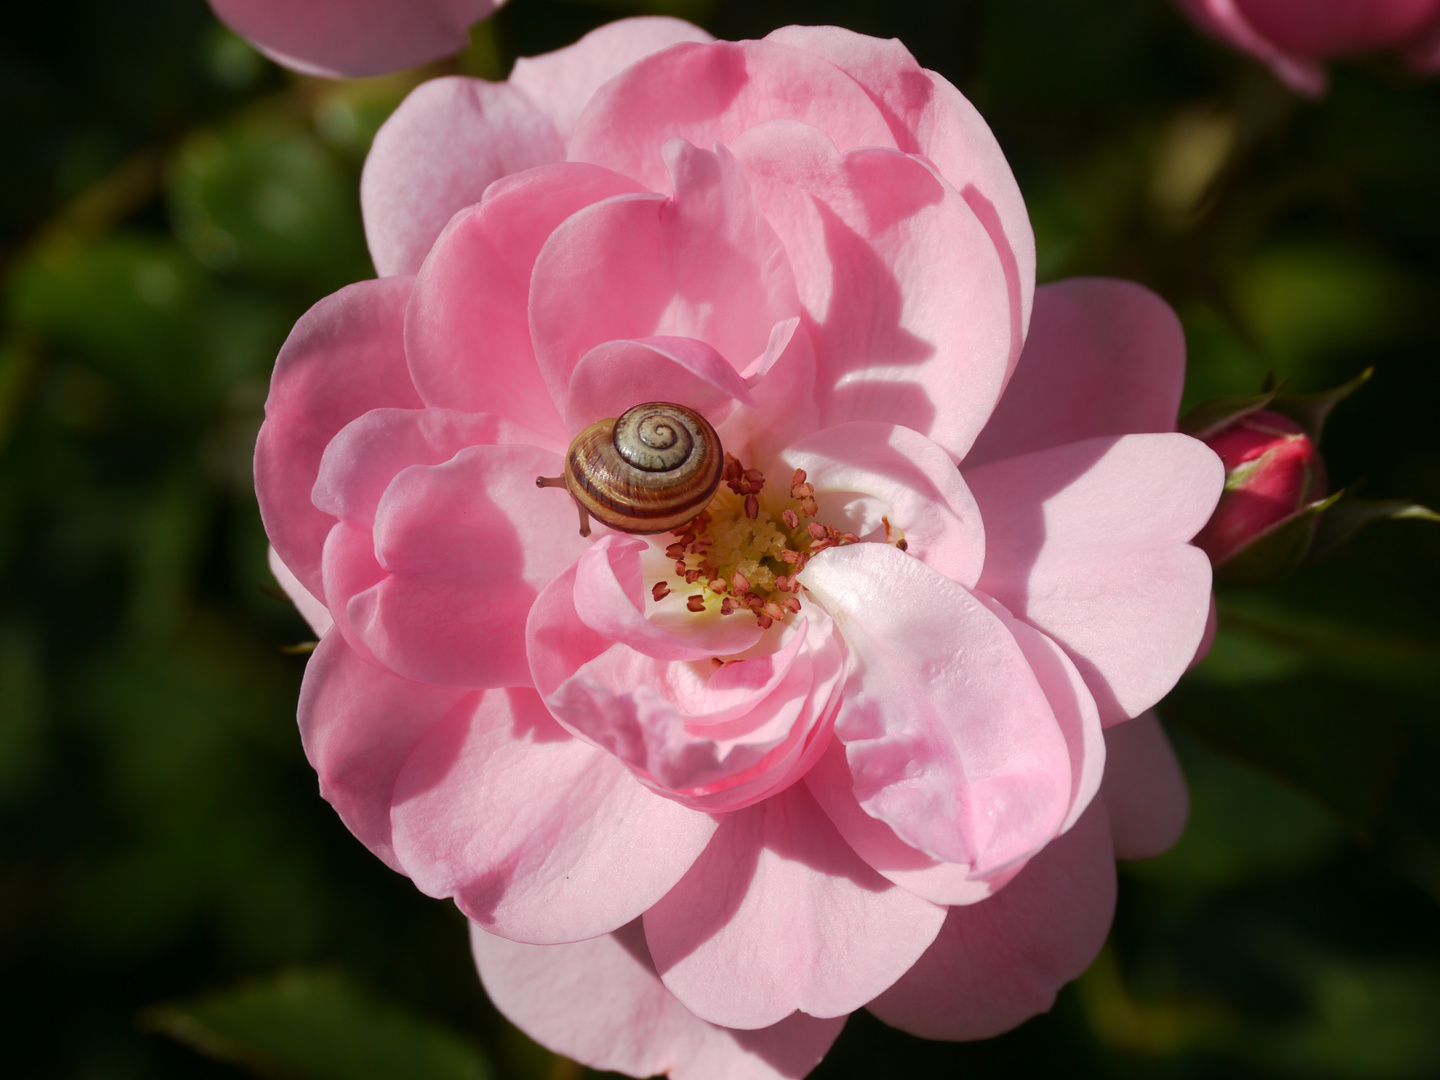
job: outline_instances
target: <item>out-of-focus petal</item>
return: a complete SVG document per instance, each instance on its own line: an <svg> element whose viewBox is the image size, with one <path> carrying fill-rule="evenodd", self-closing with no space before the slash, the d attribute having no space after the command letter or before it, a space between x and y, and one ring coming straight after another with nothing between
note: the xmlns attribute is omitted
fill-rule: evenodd
<svg viewBox="0 0 1440 1080"><path fill-rule="evenodd" d="M580 117L570 145L570 159L596 163L634 177L656 192L669 190L670 179L660 151L667 141L678 137L700 148L730 143L743 131L772 119L794 119L824 130L841 151L858 146L895 147L894 137L876 105L855 81L824 59L803 50L762 40L735 43L681 44L639 61L600 89Z"/></svg>
<svg viewBox="0 0 1440 1080"><path fill-rule="evenodd" d="M695 1014L728 1027L761 1028L775 1024L798 1009L813 1016L841 1016L867 1002L910 967L933 939L945 917L944 909L888 884L849 849L803 786L796 786L757 805L725 816L711 843L678 885L644 915L645 935L657 970L668 988Z"/></svg>
<svg viewBox="0 0 1440 1080"><path fill-rule="evenodd" d="M984 533L979 509L945 450L911 429L874 422L851 422L823 430L786 448L777 455L785 470L775 480L783 490L795 468L805 469L819 508L818 520L867 541L893 543L904 537L909 555L961 585L974 586L984 564Z"/></svg>
<svg viewBox="0 0 1440 1080"><path fill-rule="evenodd" d="M641 926L637 921L599 938L568 944L545 946L526 945L491 935L471 923L472 950L487 994L501 1013L537 1041L589 1067L640 1077L664 1074L675 1080L798 1080L815 1067L843 1028L844 1017L820 1019L797 1012L771 1027L753 1030L726 1029L698 1019L669 992L655 974Z"/></svg>
<svg viewBox="0 0 1440 1080"><path fill-rule="evenodd" d="M1209 517L1223 485L1223 468L1218 458L1199 441L1174 433L1090 439L964 471L982 513L986 532L986 565L978 587L1064 646L1086 680L1107 725L1139 714L1168 692L1193 658L1205 628L1211 576L1208 557L1187 543Z"/></svg>
<svg viewBox="0 0 1440 1080"><path fill-rule="evenodd" d="M305 588L280 558L272 545L268 548L267 561L270 569L280 587L315 633L317 638L322 638L333 625L334 621L324 603Z"/></svg>
<svg viewBox="0 0 1440 1080"><path fill-rule="evenodd" d="M487 691L471 709L456 709L424 734L395 781L391 816L395 857L421 890L433 896L453 896L466 915L494 934L536 943L574 941L606 933L636 918L670 889L705 847L717 827L714 819L645 790L616 759L569 735L554 722L533 690L509 689Z"/></svg>
<svg viewBox="0 0 1440 1080"><path fill-rule="evenodd" d="M1107 760L1101 791L1108 811L1117 859L1141 859L1155 857L1172 847L1184 831L1189 811L1188 794L1183 774L1158 718L1152 710L1128 722L1106 730Z"/></svg>
<svg viewBox="0 0 1440 1080"><path fill-rule="evenodd" d="M325 635L307 663L298 709L300 734L307 758L318 774L321 795L332 804L352 833L392 868L404 872L393 851L391 818L391 799L395 781L410 753L427 731L454 709L466 714L474 707L476 696L461 690L430 686L405 680L359 658L339 633Z"/></svg>
<svg viewBox="0 0 1440 1080"><path fill-rule="evenodd" d="M1001 1033L1050 1008L1060 987L1083 972L1102 948L1110 927L1116 896L1116 876L1109 828L1103 801L1097 799L1073 829L1047 846L1004 889L980 903L950 908L944 925L929 951L892 987L868 1004L871 1012L888 1024L924 1038L955 1040L985 1039Z"/></svg>
<svg viewBox="0 0 1440 1080"><path fill-rule="evenodd" d="M1097 278L1076 278L1042 286L1036 292L1034 315L1019 364L991 418L965 458L965 468L1093 437L1174 431L1183 387L1186 351L1182 327L1171 308L1150 290L1131 282Z"/></svg>
<svg viewBox="0 0 1440 1080"><path fill-rule="evenodd" d="M455 76L429 80L415 89L377 131L362 173L360 194L367 241L379 275L415 274L448 221L459 210L478 201L491 182L524 169L565 159L564 146L551 121L522 93L505 84Z"/></svg>
<svg viewBox="0 0 1440 1080"><path fill-rule="evenodd" d="M1258 31L1244 15L1237 0L1177 0L1199 25L1220 39L1268 64L1279 78L1298 93L1311 97L1321 96L1328 87L1328 75L1323 65L1312 59L1289 53Z"/></svg>
<svg viewBox="0 0 1440 1080"><path fill-rule="evenodd" d="M304 0L210 0L219 18L276 62L305 74L334 78L372 76L421 64L462 50L468 45L468 26L490 14L502 0Z"/></svg>
<svg viewBox="0 0 1440 1080"><path fill-rule="evenodd" d="M903 840L939 861L972 865L975 876L988 876L1025 858L1045 844L1060 828L1071 802L1072 770L1066 739L1023 651L998 617L972 594L892 546L861 544L821 551L802 572L801 581L835 619L855 659L835 725L836 736L845 744L856 797L867 812L887 823Z"/></svg>
<svg viewBox="0 0 1440 1080"><path fill-rule="evenodd" d="M336 519L312 506L311 494L326 444L347 423L375 407L418 408L421 403L409 378L403 344L403 318L413 279L393 278L355 283L317 303L297 323L279 352L266 405L266 419L258 436L255 455L256 489L265 530L280 557L310 594L323 595L320 566L325 538Z"/></svg>
<svg viewBox="0 0 1440 1080"><path fill-rule="evenodd" d="M565 142L569 142L584 107L599 88L630 65L657 51L682 42L708 43L715 39L702 29L680 19L662 16L648 16L616 20L592 31L572 45L540 56L516 59L509 81L510 85L525 93L550 119Z"/></svg>
<svg viewBox="0 0 1440 1080"><path fill-rule="evenodd" d="M808 318L817 356L817 397L825 426L849 420L882 421L911 427L944 446L957 461L964 456L998 400L1020 341L1010 315L1005 278L992 240L967 203L922 160L893 150L860 147L841 155L828 132L792 121L778 121L748 130L732 144L757 200L783 241Z"/></svg>

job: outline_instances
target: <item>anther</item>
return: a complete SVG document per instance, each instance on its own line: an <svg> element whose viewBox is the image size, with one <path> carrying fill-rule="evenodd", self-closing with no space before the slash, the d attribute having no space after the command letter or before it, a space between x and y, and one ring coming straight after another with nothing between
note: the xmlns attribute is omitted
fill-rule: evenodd
<svg viewBox="0 0 1440 1080"><path fill-rule="evenodd" d="M741 573L738 571L732 576L731 583L735 592L742 595L749 592L751 587L749 580Z"/></svg>
<svg viewBox="0 0 1440 1080"><path fill-rule="evenodd" d="M666 556L675 560L681 560L685 554L687 546L683 543L677 542L669 545L666 549Z"/></svg>
<svg viewBox="0 0 1440 1080"><path fill-rule="evenodd" d="M908 542L903 538L896 542L897 549L903 552L908 550Z"/></svg>
<svg viewBox="0 0 1440 1080"><path fill-rule="evenodd" d="M655 602L659 602L671 592L668 585L664 580L656 583L652 589L652 597Z"/></svg>
<svg viewBox="0 0 1440 1080"><path fill-rule="evenodd" d="M788 528L793 529L798 528L799 522L799 517L793 509L788 508L783 512L782 516Z"/></svg>
<svg viewBox="0 0 1440 1080"><path fill-rule="evenodd" d="M718 594L723 594L729 591L729 584L722 578L713 578L706 583L711 592Z"/></svg>
<svg viewBox="0 0 1440 1080"><path fill-rule="evenodd" d="M769 629L773 624L773 619L762 612L756 615L758 625L762 630Z"/></svg>
<svg viewBox="0 0 1440 1080"><path fill-rule="evenodd" d="M758 500L754 494L750 494L745 498L744 508L746 517L752 519L758 519L759 507Z"/></svg>
<svg viewBox="0 0 1440 1080"><path fill-rule="evenodd" d="M823 540L827 538L827 527L817 522L811 522L808 526L809 535L816 540Z"/></svg>
<svg viewBox="0 0 1440 1080"><path fill-rule="evenodd" d="M701 575L698 569L687 570L684 576L686 584L693 584L699 579Z"/></svg>
<svg viewBox="0 0 1440 1080"><path fill-rule="evenodd" d="M692 612L700 612L704 610L705 603L703 594L691 594L687 599L687 609Z"/></svg>
<svg viewBox="0 0 1440 1080"><path fill-rule="evenodd" d="M722 616L727 616L734 613L739 606L733 597L727 596L722 600L720 612Z"/></svg>

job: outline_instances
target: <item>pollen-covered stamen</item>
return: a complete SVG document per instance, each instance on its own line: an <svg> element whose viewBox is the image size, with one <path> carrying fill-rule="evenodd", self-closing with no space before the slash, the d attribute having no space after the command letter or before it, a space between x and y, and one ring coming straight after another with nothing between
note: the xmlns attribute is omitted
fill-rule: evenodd
<svg viewBox="0 0 1440 1080"><path fill-rule="evenodd" d="M788 498L768 485L764 473L726 454L721 487L701 516L673 530L664 554L674 560L675 574L689 585L701 584L704 590L686 597L686 610L697 613L716 608L722 617L748 611L764 629L802 610L800 574L812 556L825 548L859 542L858 536L812 520L818 512L813 488L802 469L796 469L790 480Z"/></svg>

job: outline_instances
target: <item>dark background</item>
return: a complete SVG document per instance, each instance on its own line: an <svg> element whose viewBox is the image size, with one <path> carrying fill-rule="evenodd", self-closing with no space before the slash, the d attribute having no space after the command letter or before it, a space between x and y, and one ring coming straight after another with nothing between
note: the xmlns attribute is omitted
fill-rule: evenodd
<svg viewBox="0 0 1440 1080"><path fill-rule="evenodd" d="M1324 102L1300 102L1257 66L1200 37L1164 0L720 0L716 3L513 0L456 61L385 79L329 84L284 74L216 24L203 0L94 0L8 8L0 48L0 939L0 1073L20 1078L238 1077L247 1073L319 1080L578 1077L582 1071L527 1042L487 1005L469 962L462 918L370 857L319 798L292 719L305 656L282 650L311 636L291 607L272 595L248 465L273 358L291 323L318 297L371 273L357 209L357 174L372 132L417 80L448 70L501 78L514 56L556 48L617 15L662 10L691 17L723 37L759 36L784 23L828 21L903 41L975 100L1006 148L1036 224L1041 281L1084 272L1134 277L1161 292L1183 315L1192 351L1188 399L1255 391L1271 370L1297 390L1322 390L1374 364L1377 376L1335 415L1324 443L1334 483L1440 506L1440 81L1424 84L1385 60L1340 65ZM1434 1077L1440 1066L1440 526L1379 523L1343 551L1271 587L1221 593L1222 631L1213 654L1162 706L1192 781L1194 813L1186 839L1165 858L1125 868L1111 944L1050 1013L989 1044L925 1044L857 1014L816 1077L1010 1077L1056 1068L1077 1077Z"/></svg>

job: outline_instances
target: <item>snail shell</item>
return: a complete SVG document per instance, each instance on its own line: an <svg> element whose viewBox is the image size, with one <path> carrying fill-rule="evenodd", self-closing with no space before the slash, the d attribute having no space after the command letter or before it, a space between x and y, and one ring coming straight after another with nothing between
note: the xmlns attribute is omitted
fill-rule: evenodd
<svg viewBox="0 0 1440 1080"><path fill-rule="evenodd" d="M663 533L695 518L713 498L723 475L724 455L717 433L705 418L690 408L672 403L654 402L634 406L619 417L599 421L582 430L572 442L565 458L564 483L579 507L611 528L633 534Z"/></svg>

